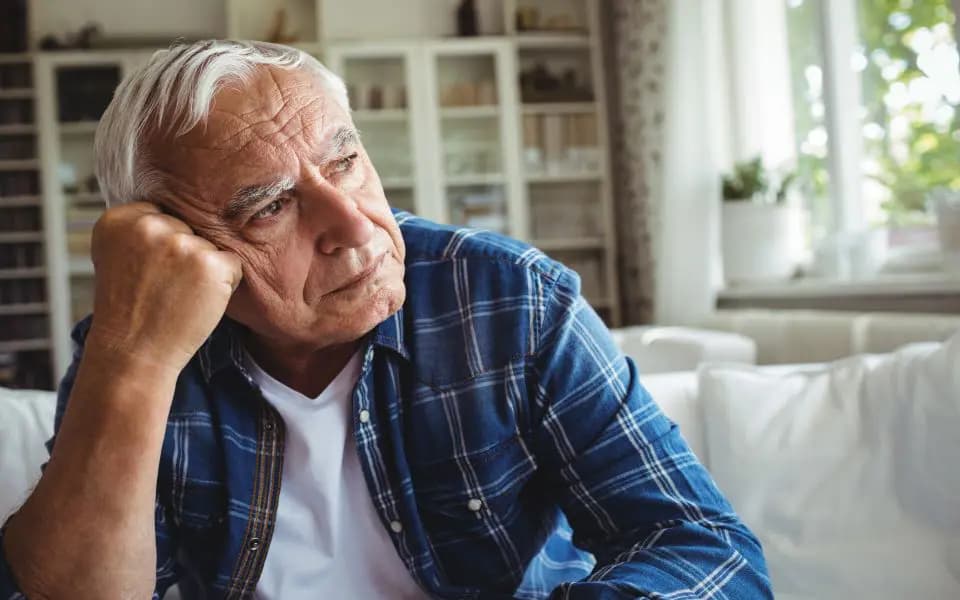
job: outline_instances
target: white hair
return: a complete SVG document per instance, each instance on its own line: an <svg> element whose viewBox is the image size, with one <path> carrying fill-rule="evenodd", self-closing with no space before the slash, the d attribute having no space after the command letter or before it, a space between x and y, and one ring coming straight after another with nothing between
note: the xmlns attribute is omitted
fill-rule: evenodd
<svg viewBox="0 0 960 600"><path fill-rule="evenodd" d="M227 82L246 83L257 67L263 66L287 69L303 69L316 75L335 101L349 113L349 105L345 83L313 57L298 49L280 45L253 41L209 40L187 44L180 44L155 52L146 64L127 75L118 87L97 128L94 145L96 175L107 206L149 199L163 186L163 177L151 166L145 140L155 135L182 135L207 120L214 95Z"/></svg>

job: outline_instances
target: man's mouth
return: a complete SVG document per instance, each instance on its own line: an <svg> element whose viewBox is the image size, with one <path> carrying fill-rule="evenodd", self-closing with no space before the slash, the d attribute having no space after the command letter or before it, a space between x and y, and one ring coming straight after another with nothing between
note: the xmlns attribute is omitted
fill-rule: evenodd
<svg viewBox="0 0 960 600"><path fill-rule="evenodd" d="M385 252L377 258L366 268L344 284L330 293L342 292L362 284L375 276L382 266L389 252Z"/></svg>

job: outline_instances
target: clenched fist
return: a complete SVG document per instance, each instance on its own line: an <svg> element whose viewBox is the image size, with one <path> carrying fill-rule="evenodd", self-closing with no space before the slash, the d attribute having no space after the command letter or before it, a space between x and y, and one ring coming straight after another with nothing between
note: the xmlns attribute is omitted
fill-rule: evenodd
<svg viewBox="0 0 960 600"><path fill-rule="evenodd" d="M218 249L206 240L194 234L188 225L147 202L137 202L108 209L93 228L92 257L96 274L93 323L87 341L87 348L179 373L211 333L224 314L228 303L242 276L241 263L236 255Z"/></svg>

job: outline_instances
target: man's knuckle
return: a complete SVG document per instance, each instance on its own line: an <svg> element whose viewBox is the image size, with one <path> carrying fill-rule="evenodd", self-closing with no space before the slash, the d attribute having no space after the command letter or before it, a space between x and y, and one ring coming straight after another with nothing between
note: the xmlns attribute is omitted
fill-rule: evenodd
<svg viewBox="0 0 960 600"><path fill-rule="evenodd" d="M159 219L152 215L143 215L135 221L132 228L134 232L147 241L154 241L159 238L163 238L167 231L166 225Z"/></svg>

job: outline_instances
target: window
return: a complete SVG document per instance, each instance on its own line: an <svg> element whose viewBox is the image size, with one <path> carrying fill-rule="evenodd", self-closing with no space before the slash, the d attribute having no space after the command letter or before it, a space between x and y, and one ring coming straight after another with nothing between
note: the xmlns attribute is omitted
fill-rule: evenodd
<svg viewBox="0 0 960 600"><path fill-rule="evenodd" d="M901 224L917 218L925 212L924 197L929 189L940 186L960 187L960 130L957 109L960 104L960 73L954 25L955 16L947 0L859 0L859 43L853 58L853 68L861 73L862 98L860 115L864 140L862 161L864 206L868 220Z"/></svg>
<svg viewBox="0 0 960 600"><path fill-rule="evenodd" d="M926 195L937 186L960 190L960 63L958 59L955 0L784 0L785 6L797 172L807 184L806 200L810 208L813 246L856 232L883 229L889 250L921 242L936 243L933 220L926 207Z"/></svg>

